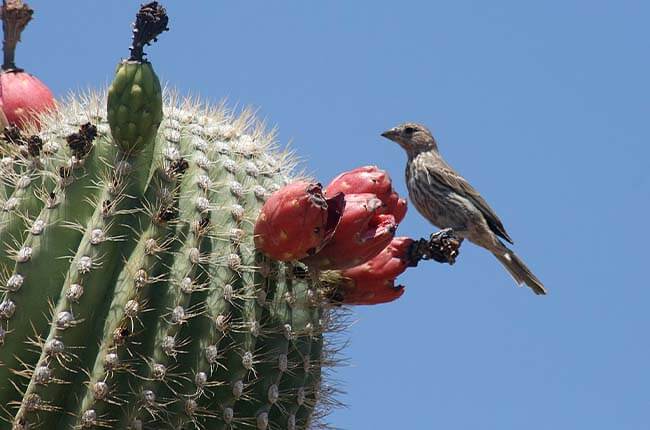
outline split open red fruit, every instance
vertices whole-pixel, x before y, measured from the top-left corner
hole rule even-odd
[[[391,178],[386,171],[380,169],[376,166],[363,166],[343,173],[334,178],[325,189],[326,195],[332,195],[339,192],[347,194],[363,194],[367,193],[374,194],[384,205],[384,212],[394,215],[396,223],[400,223],[406,214],[407,207],[406,200],[400,198],[398,194],[393,190]]]
[[[286,261],[298,260],[317,253],[331,237],[339,223],[345,202],[342,193],[328,199],[324,197],[320,184],[300,181],[285,186],[271,195],[262,208],[254,229],[256,248],[275,260]]]
[[[376,256],[363,264],[353,267],[342,272],[345,279],[343,286],[338,292],[342,303],[354,305],[369,305],[390,302],[400,297],[404,291],[404,286],[395,286],[395,279],[409,267],[408,254],[410,248],[414,241],[407,237],[395,237],[390,244]]]
[[[392,240],[397,226],[394,215],[383,213],[384,205],[381,200],[373,194],[347,194],[345,198],[345,208],[337,229],[328,244],[315,255],[304,260],[306,264],[323,270],[344,269],[356,266],[365,262],[379,254]]]

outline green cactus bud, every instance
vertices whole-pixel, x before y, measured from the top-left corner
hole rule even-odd
[[[150,63],[126,60],[118,65],[114,80],[108,91],[108,119],[114,140],[124,152],[137,152],[152,143],[163,116],[162,107],[162,92],[160,83]]]
[[[160,82],[150,63],[144,59],[143,47],[156,40],[157,35],[167,30],[168,17],[164,8],[156,2],[142,5],[137,15],[133,31],[133,40],[129,59],[121,62],[117,67],[114,79],[108,91],[108,101],[107,108],[108,118],[113,138],[123,152],[130,153],[139,152],[152,144],[163,116],[162,105],[162,92]]]

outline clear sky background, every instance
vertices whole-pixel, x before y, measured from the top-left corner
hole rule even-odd
[[[337,374],[347,392],[341,399],[350,406],[331,415],[331,423],[346,429],[529,429],[650,429],[650,298],[648,234],[650,215],[650,4],[646,1],[433,1],[327,0],[225,1],[167,0],[171,28],[148,53],[160,77],[183,92],[199,95],[215,102],[227,96],[232,105],[258,107],[260,116],[279,126],[281,144],[290,141],[309,171],[325,183],[339,172],[365,164],[376,164],[389,171],[399,192],[405,193],[402,149],[378,136],[384,130],[406,120],[423,122],[431,128],[446,159],[478,188],[498,213],[516,244],[515,248],[548,287],[548,297],[536,297],[527,289],[517,288],[495,259],[484,250],[465,244],[455,267],[426,263],[400,277],[407,294],[391,305],[357,308],[346,354],[352,364]],[[131,23],[140,1],[32,0],[36,14],[17,53],[17,63],[43,79],[59,97],[72,90],[101,87],[110,81],[116,62],[127,55]],[[428,236],[434,229],[412,207],[398,232],[413,237]]]

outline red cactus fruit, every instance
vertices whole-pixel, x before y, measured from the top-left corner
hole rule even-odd
[[[373,305],[391,302],[397,299],[403,295],[405,289],[402,285],[395,286],[394,280],[382,280],[380,281],[360,281],[345,287],[339,293],[339,298],[341,303],[352,305]]]
[[[379,254],[392,240],[397,224],[393,215],[382,213],[385,204],[373,194],[350,194],[345,196],[345,208],[339,224],[329,243],[315,255],[304,260],[305,264],[322,269],[344,269],[356,266],[365,262]]]
[[[9,123],[16,126],[22,127],[31,122],[41,113],[53,109],[55,106],[54,98],[50,90],[40,80],[26,72],[17,70],[8,70],[0,73],[0,102],[3,111]]]
[[[358,194],[367,193],[374,194],[381,200],[385,202],[393,191],[391,179],[387,173],[376,166],[363,166],[341,174],[332,180],[325,190],[326,194],[341,192],[348,194]]]
[[[4,34],[3,46],[4,50],[4,59],[0,76],[0,106],[8,123],[22,127],[29,123],[34,121],[39,114],[55,107],[54,97],[49,89],[37,78],[17,67],[14,62],[16,45],[20,40],[21,33],[31,19],[33,11],[30,7],[20,1],[4,1],[1,10]]]
[[[378,168],[377,166],[363,166],[341,174],[332,180],[325,190],[326,195],[342,192],[346,194],[354,194],[369,193],[374,194],[384,203],[385,207],[384,211],[394,216],[397,223],[400,223],[405,216],[407,208],[406,201],[400,198],[398,194],[393,190],[391,179],[387,172]]]
[[[332,236],[341,218],[345,201],[342,194],[338,194],[328,199],[323,196],[321,184],[299,181],[290,184],[273,193],[267,200],[262,208],[254,229],[256,248],[273,259],[284,261],[298,260],[316,253]]]
[[[366,305],[390,302],[400,297],[404,291],[403,286],[395,286],[395,279],[409,267],[408,253],[414,241],[407,237],[395,237],[388,246],[372,259],[358,266],[343,271],[342,274],[346,280],[338,292],[342,303],[357,305]]]
[[[407,201],[399,196],[396,192],[392,192],[386,201],[386,212],[392,214],[395,218],[397,223],[400,223],[404,218],[407,212]]]
[[[361,280],[368,281],[376,281],[388,279],[394,279],[406,270],[409,265],[408,252],[414,241],[407,237],[395,237],[377,256],[362,264],[343,271],[343,276],[357,281]]]

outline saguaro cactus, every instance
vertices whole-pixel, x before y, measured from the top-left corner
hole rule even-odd
[[[158,78],[141,50],[168,26],[165,11],[156,1],[143,6],[136,20],[131,58],[119,64],[108,95],[89,94],[73,97],[22,130],[6,127],[0,145],[3,182],[0,193],[0,430],[113,428],[118,429],[307,429],[327,410],[329,390],[323,382],[323,369],[334,362],[328,351],[326,333],[341,326],[332,305],[345,289],[336,287],[345,280],[340,273],[321,273],[299,262],[276,262],[255,249],[254,227],[267,196],[298,179],[311,183],[309,178],[292,178],[293,158],[275,149],[274,138],[248,113],[235,117],[222,107],[212,108],[168,96],[164,103]],[[329,212],[316,227],[326,229],[318,241],[330,237]],[[436,247],[423,241],[412,264]]]
[[[303,266],[272,262],[254,252],[253,224],[267,195],[288,182],[293,160],[273,150],[273,138],[246,113],[235,119],[222,108],[209,108],[169,99],[163,109],[160,87],[150,64],[142,59],[142,46],[166,25],[164,10],[153,2],[140,10],[132,58],[120,64],[107,100],[101,95],[87,94],[62,103],[60,111],[40,118],[41,130],[7,131],[2,146],[5,181],[0,228],[3,296],[0,301],[0,402],[4,411],[0,429],[65,428],[307,428],[321,390],[321,367],[324,363],[323,334],[328,328],[328,312],[313,280]]]

